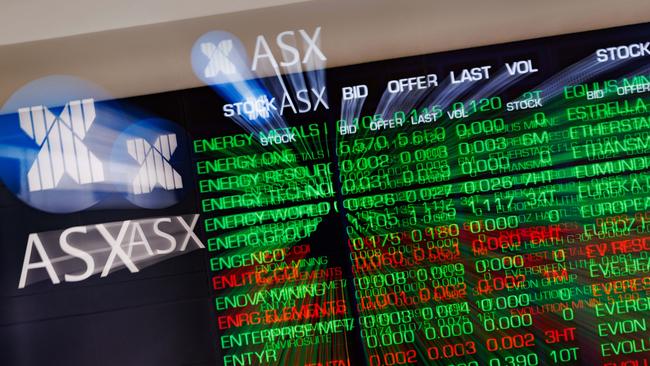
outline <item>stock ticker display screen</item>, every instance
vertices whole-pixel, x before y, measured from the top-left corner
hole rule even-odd
[[[650,287],[650,25],[646,24],[243,81],[234,86],[197,88],[114,101],[73,95],[57,108],[15,100],[5,106],[2,124],[8,126],[0,140],[3,186],[0,200],[2,245],[0,329],[2,365],[217,365],[392,366],[396,365],[507,366],[570,365],[647,366],[650,358],[650,334],[647,329]],[[238,47],[224,39],[200,44],[202,53],[213,57],[205,67],[205,76],[228,75],[241,65],[223,58]],[[314,42],[295,52],[303,60],[326,57]],[[257,62],[287,63],[270,52],[255,55],[253,70]],[[295,32],[312,42],[321,29]]]

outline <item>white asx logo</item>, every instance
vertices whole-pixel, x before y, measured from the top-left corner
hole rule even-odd
[[[104,181],[103,164],[84,144],[83,140],[95,119],[94,99],[84,99],[67,102],[60,115],[56,117],[48,108],[41,105],[18,109],[21,129],[41,147],[36,159],[28,172],[28,186],[30,192],[53,189],[58,186],[65,173],[75,182],[79,184],[86,184]]]
[[[226,75],[233,75],[236,71],[235,65],[228,58],[233,48],[233,41],[230,39],[220,41],[215,47],[215,43],[209,42],[201,43],[201,52],[210,60],[209,63],[204,70],[204,76],[207,78],[212,78],[217,76],[220,72]]]
[[[238,37],[230,33],[222,31],[211,31],[204,34],[194,43],[191,53],[192,66],[196,76],[209,85],[215,85],[253,79],[259,76],[268,76],[324,69],[327,58],[321,47],[321,27],[317,26],[312,32],[304,29],[282,31],[273,37],[262,35],[257,35],[252,61],[248,58],[245,46]]]
[[[72,227],[64,230],[29,234],[18,288],[21,289],[35,282],[48,279],[54,284],[65,282],[79,282],[99,273],[101,278],[106,277],[113,270],[126,268],[132,273],[137,273],[141,269],[166,259],[205,247],[194,231],[199,219],[198,213],[180,216],[150,218]]]
[[[296,32],[292,30],[285,31],[277,34],[275,42],[277,46],[282,52],[279,64],[271,49],[269,43],[263,35],[258,35],[255,48],[251,70],[256,72],[262,61],[266,60],[273,70],[278,70],[278,65],[289,71],[298,71],[294,68],[301,64],[321,64],[328,59],[320,48],[320,37],[321,27],[319,26],[314,31],[311,36],[305,29],[297,30],[303,44],[302,54],[300,49],[297,45],[297,41]]]
[[[137,195],[151,192],[157,184],[167,190],[171,190],[183,188],[182,180],[180,174],[174,170],[169,161],[177,146],[176,134],[159,135],[152,147],[146,140],[140,138],[127,140],[127,151],[140,165],[139,171],[133,182],[133,192]]]

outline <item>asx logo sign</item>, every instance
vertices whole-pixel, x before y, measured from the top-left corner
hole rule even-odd
[[[39,106],[18,109],[21,129],[40,146],[40,150],[27,175],[27,181],[30,192],[49,190],[54,194],[63,194],[57,189],[65,173],[72,180],[71,184],[85,184],[105,182],[104,167],[105,163],[94,154],[84,141],[96,117],[94,99],[68,101],[57,118],[47,107]],[[152,193],[156,187],[168,191],[183,189],[182,177],[172,165],[172,157],[178,146],[177,134],[158,134],[158,129],[144,128],[139,131],[124,132],[122,138],[117,138],[112,149],[117,152],[126,150],[136,165],[127,163],[131,160],[121,154],[113,155],[106,165],[117,165],[110,174],[115,192],[123,191],[132,196]],[[157,201],[159,197],[147,200],[140,197],[132,203],[144,208],[155,208],[146,203]],[[126,171],[131,177],[119,178],[117,169]],[[149,143],[148,139],[153,140],[153,145]],[[69,185],[65,191],[71,190]],[[76,187],[77,191],[84,188]]]
[[[0,110],[0,177],[4,186],[30,207],[53,213],[69,213],[82,211],[94,206],[104,209],[142,208],[153,209],[165,208],[180,202],[187,190],[182,178],[191,175],[191,162],[188,138],[184,129],[176,123],[156,118],[135,120],[122,103],[111,99],[92,89],[85,88],[83,81],[69,77],[48,77],[31,83],[16,92]]]
[[[210,60],[204,71],[205,78],[212,78],[218,76],[220,72],[226,75],[231,75],[236,73],[236,68],[234,63],[228,58],[233,48],[233,43],[232,39],[221,40],[215,47],[215,44],[211,42],[207,42],[201,43],[201,52]]]
[[[133,190],[134,194],[143,194],[152,192],[155,186],[159,186],[166,190],[173,190],[183,188],[182,178],[178,172],[171,165],[170,160],[177,147],[177,139],[176,134],[168,134],[157,137],[153,147],[147,141],[141,138],[127,140],[127,151],[140,165],[139,171],[133,182]]]
[[[296,32],[292,30],[285,31],[278,34],[275,38],[275,43],[282,53],[279,63],[269,47],[269,43],[263,35],[258,35],[257,39],[252,63],[251,70],[255,72],[262,61],[265,61],[275,69],[279,66],[289,70],[293,67],[303,64],[309,64],[310,62],[327,61],[326,57],[320,48],[320,39],[321,27],[318,27],[310,34],[303,29],[297,30],[305,50],[302,54],[296,42]]]
[[[81,282],[96,274],[102,279],[114,271],[126,268],[132,273],[137,273],[143,268],[173,257],[198,249],[204,249],[204,245],[194,231],[199,219],[198,213],[189,215],[140,219],[73,227],[63,230],[29,234],[22,268],[18,285],[19,290],[38,281],[49,281],[54,285],[64,282]]]
[[[29,191],[49,190],[58,186],[64,174],[68,175],[73,181],[79,184],[85,184],[104,181],[103,163],[87,148],[83,141],[95,118],[94,100],[88,99],[68,102],[57,118],[46,106],[36,106],[18,109],[20,127],[26,134],[40,146],[40,150],[28,173],[28,183]]]
[[[222,31],[214,31],[206,33],[197,40],[192,51],[192,64],[196,75],[209,85],[227,83],[256,78],[255,73],[263,70],[272,71],[277,74],[281,72],[300,72],[303,65],[315,69],[322,68],[327,58],[321,48],[321,28],[320,26],[311,31],[303,29],[293,30],[288,30],[278,33],[275,37],[267,39],[264,35],[257,35],[252,61],[249,61],[246,50],[242,43],[237,37],[230,33]]]

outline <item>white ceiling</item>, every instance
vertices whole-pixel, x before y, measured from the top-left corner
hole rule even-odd
[[[179,20],[269,7],[301,2],[306,2],[311,0],[0,0],[0,45],[6,45],[96,32]]]
[[[0,0],[0,105],[26,83],[50,75],[71,75],[98,85],[116,98],[196,87],[204,85],[194,74],[190,59],[192,46],[201,35],[214,30],[228,31],[240,38],[249,53],[253,52],[258,34],[272,38],[282,31],[321,28],[322,50],[327,57],[327,68],[406,56],[562,34],[650,21],[650,0],[554,0],[534,1],[508,0],[320,0],[316,1],[276,0],[40,0],[41,6],[34,0]],[[44,39],[36,42],[16,43]]]

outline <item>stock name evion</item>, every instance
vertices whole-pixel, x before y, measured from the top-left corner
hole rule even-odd
[[[198,213],[189,215],[149,218],[71,227],[64,230],[29,234],[18,287],[20,289],[36,282],[47,280],[56,285],[62,282],[77,282],[85,280],[100,272],[100,278],[106,277],[111,272],[125,267],[132,273],[138,272],[143,268],[181,254],[206,247],[193,231],[199,219]]]

